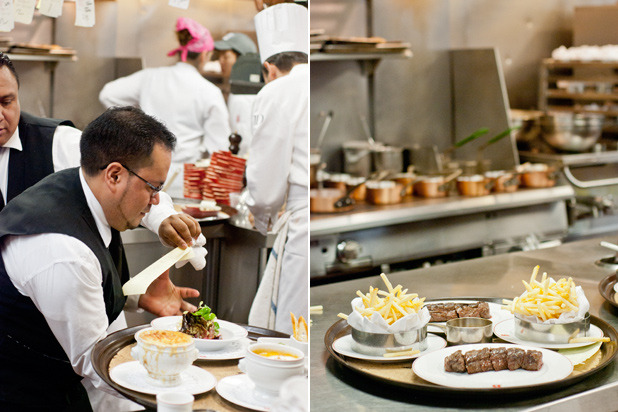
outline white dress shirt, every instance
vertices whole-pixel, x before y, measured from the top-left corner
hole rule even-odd
[[[187,63],[179,62],[172,66],[145,69],[128,76],[107,83],[100,92],[99,99],[105,107],[130,105],[140,107],[144,112],[162,121],[176,137],[178,141],[172,157],[172,165],[170,175],[184,163],[192,163],[217,150],[227,150],[229,146],[230,127],[228,110],[222,94],[219,88],[205,79],[194,66]],[[182,183],[183,179],[182,174],[175,179],[169,190],[173,197],[182,197]]]
[[[55,129],[52,145],[52,157],[54,172],[56,172],[67,168],[80,166],[80,151],[79,144],[81,136],[81,131],[73,127],[60,125]],[[22,151],[22,144],[19,135],[19,129],[18,127],[13,135],[0,149],[0,190],[6,202],[8,187],[8,178],[9,156],[11,148]]]
[[[108,322],[105,311],[100,263],[90,248],[75,238],[64,234],[46,233],[37,235],[23,236],[9,236],[0,248],[0,252],[4,261],[7,273],[17,290],[23,295],[30,297],[38,309],[44,316],[52,332],[66,353],[75,372],[91,381],[94,387],[116,394],[115,390],[105,384],[94,370],[91,361],[91,351],[95,343],[107,335]],[[111,239],[111,230],[105,219],[103,209],[86,183],[80,169],[80,179],[89,207],[105,245],[109,246]],[[36,252],[36,259],[31,258]]]

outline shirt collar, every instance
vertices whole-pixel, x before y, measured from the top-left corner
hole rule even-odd
[[[111,240],[111,228],[107,222],[103,209],[88,185],[83,174],[83,171],[80,167],[79,172],[80,180],[87,202],[89,208],[93,216],[100,235],[106,247],[109,247]]]
[[[13,135],[9,139],[2,147],[15,149],[19,151],[22,151],[23,149],[21,141],[19,137],[19,131],[18,127],[17,127]]]

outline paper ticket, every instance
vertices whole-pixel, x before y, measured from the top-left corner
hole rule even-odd
[[[178,261],[191,259],[193,256],[193,249],[189,247],[185,249],[176,248],[160,258],[124,284],[122,288],[124,295],[142,294],[146,292],[150,284],[157,278]]]

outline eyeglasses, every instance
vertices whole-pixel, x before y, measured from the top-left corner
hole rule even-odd
[[[148,185],[148,187],[153,191],[150,196],[154,198],[163,188],[163,185],[157,186],[154,185],[145,179],[140,176],[124,164],[120,165],[125,168],[130,173],[137,177],[141,180]]]

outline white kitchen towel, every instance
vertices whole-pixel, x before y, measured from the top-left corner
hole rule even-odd
[[[251,307],[248,320],[250,325],[274,330],[275,324],[278,297],[279,283],[281,272],[282,257],[288,233],[289,223],[293,211],[286,211],[277,221],[272,231],[278,234],[277,235],[266,266],[265,272]]]

